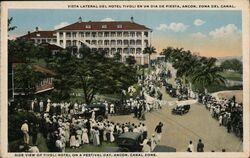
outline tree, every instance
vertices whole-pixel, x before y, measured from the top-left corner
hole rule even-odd
[[[70,94],[74,84],[75,83],[73,79],[72,81],[72,75],[73,75],[75,70],[74,66],[75,66],[73,62],[71,52],[66,51],[62,51],[58,53],[57,53],[53,59],[50,64],[51,68],[55,71],[56,75],[54,78],[53,82],[54,86],[54,89],[52,94],[54,99],[57,101],[66,101],[70,99]]]
[[[201,84],[204,89],[204,93],[205,92],[207,91],[207,87],[213,83],[224,84],[225,84],[225,78],[218,73],[222,71],[222,69],[220,67],[216,66],[216,58],[207,58],[205,61],[203,57],[203,61],[202,65],[197,68],[193,74],[192,81],[197,84]]]
[[[43,74],[40,73],[35,71],[32,66],[32,65],[25,63],[21,64],[16,65],[14,73],[14,78],[15,92],[18,93],[23,94],[23,102],[27,104],[27,101],[32,98],[35,92],[36,88],[36,84],[40,82],[43,78]]]
[[[114,55],[114,57],[113,57],[115,61],[119,62],[119,60],[120,62],[122,57],[121,54],[118,52],[117,51]]]
[[[160,54],[165,56],[165,62],[170,61],[170,59],[172,55],[173,51],[174,53],[174,48],[172,47],[166,47],[168,48],[164,49],[163,50]]]
[[[19,59],[25,60],[28,63],[32,62],[31,61],[31,59],[35,58],[38,53],[39,55],[39,49],[33,42],[20,39],[18,39],[14,41],[9,41],[8,46],[8,52],[9,56],[13,57],[14,56]]]
[[[80,49],[78,53],[78,57],[67,50],[63,53],[61,57],[57,57],[55,62],[57,66],[55,69],[57,74],[55,85],[55,92],[63,98],[63,94],[67,94],[71,89],[79,88],[83,90],[84,99],[86,104],[90,104],[95,96],[95,95],[100,94],[117,93],[121,93],[121,89],[126,89],[132,84],[136,83],[136,70],[131,66],[127,66],[123,63],[118,62],[113,58],[108,58],[104,51],[93,51],[87,47],[83,45]]]
[[[151,56],[153,53],[157,53],[155,47],[154,47],[150,45],[150,46],[145,47],[143,51],[143,54],[148,54],[149,58],[149,64],[148,62],[150,68],[151,62]]]
[[[226,60],[221,63],[220,67],[224,69],[222,70],[234,70],[234,71],[242,73],[242,62],[240,60],[236,59],[229,59],[231,60]]]
[[[134,65],[136,62],[135,57],[130,55],[126,58],[126,63],[129,65]]]
[[[15,30],[17,27],[18,26],[11,26],[11,25],[13,18],[14,17],[12,17],[8,19],[8,32],[11,31]]]

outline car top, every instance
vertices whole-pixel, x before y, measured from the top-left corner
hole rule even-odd
[[[142,135],[141,133],[133,132],[126,132],[122,134],[117,138],[124,138],[131,139],[135,140]]]
[[[105,108],[105,105],[103,104],[89,104],[91,105],[86,105],[86,108],[99,108],[97,107]]]

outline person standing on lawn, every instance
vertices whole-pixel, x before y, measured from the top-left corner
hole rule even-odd
[[[25,144],[29,144],[29,129],[28,122],[29,121],[25,120],[21,127],[21,131],[23,132],[24,138],[24,142]]]

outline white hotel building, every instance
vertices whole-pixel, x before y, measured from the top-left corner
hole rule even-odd
[[[151,45],[151,36],[152,30],[143,25],[138,24],[133,21],[133,17],[130,21],[92,21],[84,22],[79,18],[78,22],[66,26],[54,31],[42,31],[36,30],[36,31],[23,36],[32,40],[37,43],[47,42],[51,44],[55,44],[60,47],[65,48],[71,46],[75,46],[79,48],[84,44],[93,50],[104,50],[112,57],[114,53],[119,52],[122,56],[122,60],[125,61],[125,58],[130,55],[135,57],[138,63],[142,64],[144,63],[148,63],[148,55],[143,53],[144,47]],[[50,36],[43,35],[43,32]]]

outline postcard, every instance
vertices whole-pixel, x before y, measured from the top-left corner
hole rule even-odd
[[[1,136],[1,156],[5,158],[10,157],[154,157],[230,157],[249,158],[249,97],[249,1],[245,0],[211,1],[176,1],[43,1],[1,2]]]

